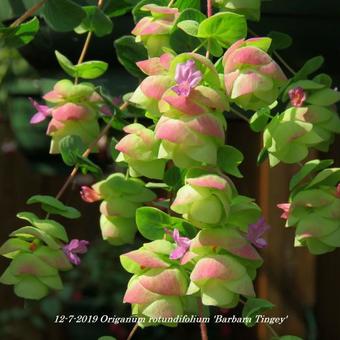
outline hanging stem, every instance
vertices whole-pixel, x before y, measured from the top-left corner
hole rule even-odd
[[[237,116],[244,120],[248,123],[249,123],[249,119],[246,117],[241,113],[235,109],[231,107],[230,110],[232,112]]]
[[[136,323],[132,329],[129,335],[128,336],[127,340],[131,340],[136,331],[137,331],[138,327],[138,323]]]
[[[99,140],[105,135],[106,135],[110,128],[113,121],[114,121],[115,117],[113,115],[107,124],[98,136],[90,145],[81,156],[87,158],[96,146]],[[56,197],[58,200],[63,195],[65,191],[71,183],[78,172],[79,169],[78,166],[75,166],[70,174],[62,187],[57,194]],[[123,103],[118,109],[122,111],[125,110],[128,105],[128,103]]]
[[[207,328],[206,324],[202,321],[201,320],[200,324],[201,340],[208,340]],[[203,305],[201,300],[199,297],[198,301],[198,305],[199,317],[202,318],[203,316]]]
[[[294,76],[297,73],[293,68],[289,66],[287,62],[275,51],[273,53],[276,57],[282,64],[283,65],[285,66],[288,71],[290,71]]]
[[[28,18],[30,17],[40,9],[47,1],[48,0],[42,0],[42,1],[38,3],[29,9],[22,15],[9,26],[12,27],[16,27],[20,25],[22,23]]]
[[[169,7],[169,8],[174,4],[175,0],[170,0],[170,2],[169,2],[167,7]]]

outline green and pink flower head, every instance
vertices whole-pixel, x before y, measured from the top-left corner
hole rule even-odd
[[[177,85],[173,86],[172,89],[174,91],[180,96],[188,97],[190,94],[192,89],[196,87],[202,79],[202,74],[196,67],[194,60],[188,60],[187,62],[176,65],[176,71],[175,78]]]
[[[152,16],[145,16],[138,22],[134,28],[131,33],[136,36],[136,41],[138,42],[142,41],[148,51],[148,55],[151,57],[156,57],[160,55],[164,47],[170,47],[169,41],[170,33],[177,18],[179,14],[178,8],[172,8],[159,6],[154,4],[148,4],[140,8],[143,11],[149,11]]]
[[[224,80],[227,93],[231,100],[244,109],[254,110],[255,111],[264,106],[267,106],[275,102],[278,96],[280,87],[286,83],[287,79],[278,64],[271,58],[267,52],[271,43],[271,39],[267,38],[253,38],[246,40],[240,40],[234,43],[226,52],[223,57],[224,73]]]

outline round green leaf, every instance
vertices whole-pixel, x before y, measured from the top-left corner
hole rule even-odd
[[[233,13],[227,12],[216,14],[202,21],[199,26],[197,36],[201,38],[210,39],[215,39],[220,45],[220,46],[225,48],[229,46],[236,41],[240,39],[245,37],[247,33],[247,27],[246,20],[244,16]]]
[[[248,298],[248,299],[243,308],[242,312],[242,316],[245,318],[250,318],[251,320],[250,322],[246,322],[245,325],[249,327],[251,327],[255,325],[256,321],[255,316],[261,314],[266,310],[273,308],[274,306],[272,303],[264,299],[256,298]]]
[[[68,0],[48,0],[44,6],[42,10],[43,15],[47,23],[52,29],[56,31],[65,32],[73,30],[77,26],[78,26],[86,15],[85,11],[83,10],[81,6],[72,1]]]

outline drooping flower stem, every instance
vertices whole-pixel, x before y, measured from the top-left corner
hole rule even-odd
[[[27,19],[37,12],[47,1],[48,0],[42,0],[42,1],[36,4],[29,9],[16,20],[9,26],[11,27],[17,27]]]
[[[136,323],[129,334],[127,340],[131,340],[133,336],[137,330],[138,328],[138,323]]]
[[[87,158],[95,147],[100,139],[107,134],[107,133],[111,127],[112,123],[115,119],[115,115],[113,115],[104,128],[98,136],[85,151],[81,156]],[[70,174],[62,187],[59,191],[56,196],[57,199],[61,199],[60,198],[71,183],[78,172],[79,168],[75,166]],[[122,111],[125,110],[128,105],[128,103],[123,103],[118,109]]]
[[[200,324],[201,340],[208,340],[207,327],[205,322],[201,321]],[[199,297],[198,301],[198,305],[199,317],[202,318],[203,318],[203,305],[201,300]]]

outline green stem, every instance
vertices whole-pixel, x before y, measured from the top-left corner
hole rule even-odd
[[[202,47],[203,47],[205,42],[203,41],[190,53],[195,53],[196,52]]]
[[[137,330],[138,328],[138,323],[136,323],[129,334],[127,340],[131,340],[133,336]]]

